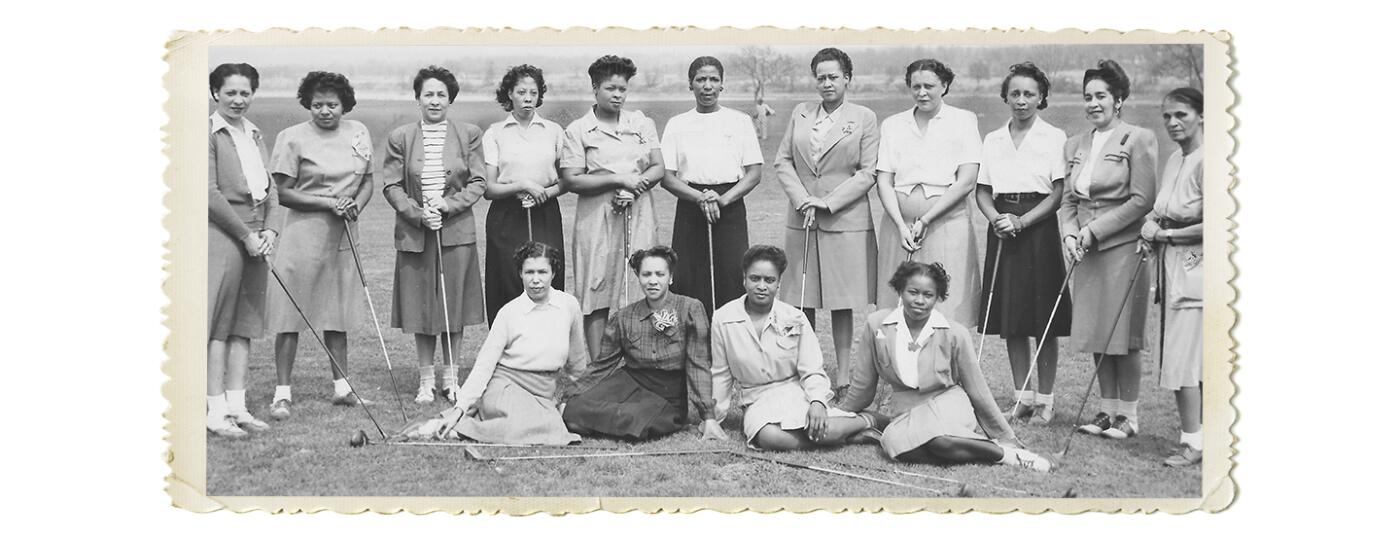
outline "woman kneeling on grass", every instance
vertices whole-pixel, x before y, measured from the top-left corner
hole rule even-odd
[[[599,355],[592,363],[589,372],[566,401],[562,416],[571,432],[639,440],[652,439],[682,430],[688,423],[688,404],[702,421],[701,434],[703,439],[724,439],[725,435],[714,417],[710,368],[709,325],[702,303],[694,298],[670,292],[673,269],[677,267],[678,254],[668,246],[657,246],[631,254],[628,263],[642,285],[645,297],[613,313],[607,322]]]
[[[767,245],[754,245],[741,258],[745,295],[726,304],[715,311],[711,334],[711,353],[714,396],[717,400],[715,418],[724,419],[730,404],[730,387],[737,382],[746,440],[751,447],[770,450],[800,450],[845,444],[848,438],[876,425],[873,414],[858,415],[828,408],[827,403],[833,396],[830,380],[825,372],[816,334],[800,309],[775,299],[788,258],[780,248]]]
[[[583,333],[582,315],[577,298],[551,287],[553,275],[562,266],[562,255],[558,250],[543,243],[533,242],[521,246],[515,253],[514,261],[525,288],[525,293],[503,306],[478,354],[474,365],[459,393],[457,405],[441,415],[458,436],[489,443],[564,445],[580,441],[580,437],[567,430],[554,401],[557,376],[562,369],[571,379],[577,379],[587,367],[588,359]]]
[[[1025,449],[997,407],[975,357],[975,347],[966,328],[945,318],[934,306],[948,297],[949,276],[940,265],[909,261],[899,265],[889,283],[899,296],[899,305],[874,312],[867,318],[862,346],[858,348],[850,391],[836,408],[841,411],[860,411],[871,405],[881,378],[894,389],[889,403],[896,416],[884,429],[879,441],[887,455],[899,461],[948,465],[971,463],[993,463],[1015,465],[1042,472],[1050,470],[1049,461]],[[979,428],[993,436],[996,442],[979,432]]]

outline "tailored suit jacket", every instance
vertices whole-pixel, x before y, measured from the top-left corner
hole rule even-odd
[[[794,208],[810,196],[823,199],[830,208],[829,212],[817,211],[815,223],[817,229],[830,232],[871,231],[874,226],[867,193],[875,185],[879,135],[879,127],[875,113],[866,107],[848,101],[840,108],[825,141],[813,141],[811,135],[820,102],[808,102],[796,106],[774,160],[778,179]],[[787,228],[802,230],[803,215],[792,211],[787,222]],[[825,144],[817,161],[813,163],[811,155],[813,147]]]
[[[475,125],[449,121],[442,159],[447,175],[443,196],[446,206],[440,231],[443,246],[454,246],[476,243],[475,219],[472,207],[485,192],[484,165],[481,141],[482,131]],[[385,184],[383,191],[386,199],[397,215],[395,227],[395,247],[398,251],[423,252],[424,238],[429,229],[423,225],[422,186],[421,175],[424,163],[421,123],[415,122],[395,129],[389,136],[382,171]]]
[[[224,129],[209,134],[208,176],[209,192],[209,220],[235,240],[240,240],[251,232],[264,228],[279,230],[285,218],[285,209],[280,205],[277,187],[269,177],[269,190],[261,201],[254,201],[246,181],[239,156],[232,136]],[[269,153],[260,131],[253,131],[253,138],[265,164],[269,163]]]
[[[1136,240],[1146,216],[1155,203],[1157,187],[1157,140],[1153,131],[1122,122],[1109,136],[1100,154],[1091,155],[1093,130],[1070,138],[1063,151],[1066,162],[1066,188],[1057,214],[1062,235],[1073,234],[1088,226],[1095,241],[1092,249],[1101,251]],[[1085,163],[1094,160],[1087,198],[1075,188]]]

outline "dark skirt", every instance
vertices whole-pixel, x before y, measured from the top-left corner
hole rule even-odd
[[[475,244],[442,247],[442,265],[445,284],[448,320],[444,321],[444,299],[438,273],[438,234],[428,233],[424,238],[424,248],[421,253],[398,251],[395,267],[391,325],[407,333],[436,335],[448,331],[459,332],[466,326],[484,323],[480,271]]]
[[[234,239],[211,223],[209,227],[208,244],[208,278],[207,283],[208,297],[208,339],[223,341],[234,336],[252,339],[262,337],[265,330],[264,317],[268,278],[268,269],[264,259],[248,257],[240,241]]]
[[[519,274],[514,267],[513,254],[519,246],[529,241],[532,227],[535,240],[560,249],[561,258],[565,254],[560,209],[557,198],[552,198],[543,205],[527,210],[521,207],[518,198],[509,198],[491,201],[486,218],[485,289],[486,314],[487,322],[493,324],[498,312],[505,304],[521,295],[524,290]],[[562,292],[565,288],[565,273],[562,269],[553,276],[552,287]],[[527,213],[531,222],[527,226]]]
[[[652,439],[680,431],[685,427],[687,418],[687,394],[685,370],[661,370],[624,367],[616,370],[610,375],[570,401],[564,409],[563,418],[566,426],[573,433],[639,440]]]
[[[707,315],[713,313],[714,307],[711,303],[709,244],[706,233],[708,223],[696,203],[677,199],[672,245],[679,257],[671,290],[676,293],[698,299],[704,306]],[[721,209],[720,220],[713,225],[714,257],[715,274],[714,279],[715,301],[721,306],[743,294],[740,263],[744,253],[749,247],[747,214],[745,202],[741,199]],[[693,188],[699,190],[710,189],[722,194],[733,188],[737,183],[716,185],[689,184]]]
[[[1070,335],[1072,306],[1070,295],[1067,290],[1056,311],[1055,302],[1066,275],[1058,225],[1053,215],[1021,231],[1016,237],[1003,240],[996,237],[989,224],[984,276],[985,285],[982,295],[983,316],[988,318],[983,334],[994,334],[1009,338],[1035,337],[1039,339],[1049,324],[1049,337],[1061,337]],[[997,212],[1023,215],[1041,202],[1042,198],[1013,203],[997,199],[994,204]],[[995,259],[999,244],[1001,251],[999,266]],[[1053,322],[1049,319],[1053,310],[1055,314]],[[993,271],[998,274],[993,281]]]

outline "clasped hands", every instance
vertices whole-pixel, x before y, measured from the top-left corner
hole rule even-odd
[[[249,256],[255,258],[270,256],[273,252],[278,233],[270,229],[263,229],[259,231],[253,231],[246,235],[241,239],[244,249]]]

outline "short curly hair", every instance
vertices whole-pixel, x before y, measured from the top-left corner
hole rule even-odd
[[[934,281],[937,294],[940,301],[946,300],[948,296],[950,283],[950,277],[942,265],[936,262],[932,263],[925,263],[914,261],[905,261],[898,266],[888,283],[897,294],[901,293],[911,277],[921,275],[928,277]]]
[[[906,67],[905,81],[907,87],[912,85],[912,75],[917,72],[922,71],[929,71],[935,74],[945,87],[942,96],[947,95],[955,78],[955,74],[951,69],[941,62],[932,58],[915,60]]]
[[[536,110],[543,105],[547,87],[542,69],[529,64],[522,64],[510,68],[503,77],[496,91],[495,98],[505,111],[509,112],[513,110],[513,102],[510,96],[521,79],[528,78],[533,79],[538,88],[538,96],[535,103]]]
[[[640,267],[643,261],[648,258],[658,258],[663,260],[667,263],[668,271],[673,271],[679,259],[677,252],[671,247],[664,245],[658,245],[647,249],[634,251],[629,257],[628,264],[634,273],[640,274]]]
[[[352,111],[356,103],[354,88],[346,77],[342,74],[322,71],[311,71],[301,80],[296,94],[298,101],[302,107],[309,110],[311,106],[311,102],[315,94],[321,92],[334,92],[339,98],[344,112],[348,113]]]
[[[788,263],[787,256],[783,250],[775,246],[762,244],[757,244],[749,248],[743,255],[741,259],[741,269],[745,272],[755,263],[761,261],[767,261],[773,264],[776,268],[780,276],[786,271]]]
[[[1047,107],[1051,88],[1051,83],[1047,75],[1038,67],[1031,62],[1027,61],[1010,66],[1009,71],[1002,83],[1000,93],[1003,102],[1007,101],[1010,81],[1015,77],[1026,77],[1036,82],[1041,98],[1037,108],[1042,110]]]
[[[820,50],[812,58],[810,64],[810,70],[813,76],[816,77],[816,69],[819,64],[826,61],[836,61],[840,64],[842,72],[848,79],[853,78],[853,64],[848,54],[837,48],[829,47]]]
[[[605,55],[594,61],[587,70],[592,84],[595,88],[603,81],[614,76],[622,76],[625,80],[629,80],[637,74],[637,68],[631,59],[614,55]]]
[[[1110,94],[1119,102],[1123,102],[1129,97],[1130,85],[1128,76],[1118,63],[1112,60],[1100,60],[1095,68],[1084,71],[1083,87],[1093,80],[1101,80],[1108,86]]]
[[[256,92],[259,86],[259,73],[254,67],[246,63],[225,63],[216,67],[209,75],[209,87],[211,95],[215,95],[224,85],[228,77],[238,75],[248,78],[253,92]]]
[[[546,258],[554,275],[562,275],[564,271],[562,254],[560,250],[548,244],[537,242],[526,242],[516,249],[512,257],[516,274],[521,272],[525,261],[532,258]]]
[[[693,60],[688,69],[688,77],[687,81],[693,81],[696,75],[701,68],[708,66],[712,66],[717,69],[720,79],[723,80],[724,76],[724,67],[722,63],[718,58],[711,56],[700,56]]]
[[[419,70],[413,81],[413,86],[415,99],[421,96],[423,84],[428,80],[435,79],[443,83],[447,88],[450,103],[454,102],[459,92],[460,87],[453,73],[448,69],[435,65],[431,65]]]

